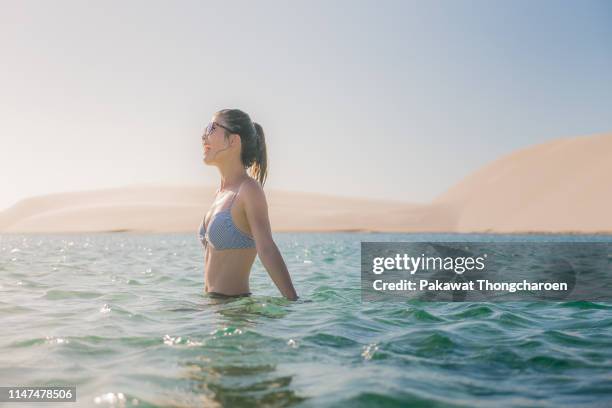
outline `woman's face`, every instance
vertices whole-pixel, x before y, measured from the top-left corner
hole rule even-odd
[[[229,141],[224,136],[225,132],[223,128],[217,125],[214,125],[214,130],[208,135],[206,137],[202,136],[202,142],[204,151],[203,154],[203,159],[204,163],[210,165],[215,163],[217,159],[223,156],[218,157],[218,155],[230,147]],[[211,121],[226,126],[226,125],[222,118],[218,117],[213,117]]]

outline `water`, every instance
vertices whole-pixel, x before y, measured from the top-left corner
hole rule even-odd
[[[360,303],[360,241],[455,240],[458,235],[360,234],[281,234],[274,237],[287,263],[301,300],[292,303],[283,299],[257,260],[251,276],[252,298],[218,299],[203,294],[202,250],[195,234],[144,235],[130,234],[50,235],[0,235],[0,386],[77,385],[77,403],[53,404],[39,403],[35,406],[178,406],[352,406],[610,406],[612,402],[612,304],[583,302],[445,303],[406,302]],[[550,236],[469,236],[473,240],[612,240],[612,237]]]

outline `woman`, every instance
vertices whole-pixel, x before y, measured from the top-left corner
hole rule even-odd
[[[205,292],[229,296],[238,296],[249,295],[249,278],[251,267],[257,254],[283,296],[291,300],[298,298],[285,263],[272,237],[268,214],[267,204],[263,188],[267,174],[267,156],[264,134],[260,125],[251,121],[249,115],[239,109],[225,109],[216,113],[207,127],[202,137],[204,152],[204,164],[217,166],[221,175],[221,185],[215,194],[215,200],[200,226],[199,235],[205,250]]]

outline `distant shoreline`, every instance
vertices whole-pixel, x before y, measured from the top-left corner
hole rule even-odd
[[[573,231],[561,232],[539,231],[527,231],[523,232],[519,231],[509,232],[468,232],[446,231],[403,231],[363,230],[340,229],[338,230],[283,230],[273,231],[274,234],[278,233],[282,234],[301,233],[308,234],[313,233],[328,234],[341,233],[364,234],[410,234],[421,235],[425,234],[432,235],[489,235],[493,236],[506,235],[545,235],[558,236],[567,235],[590,236],[612,236],[612,231],[587,232]],[[183,234],[196,233],[197,227],[192,230],[170,231],[145,231],[124,229],[101,231],[75,231],[33,232],[0,232],[0,236],[3,235],[75,235],[98,234],[155,235]]]
[[[272,232],[401,233],[441,233],[498,234],[612,235],[612,195],[608,175],[612,173],[612,133],[572,138],[561,138],[512,152],[495,160],[466,176],[430,203],[414,203],[365,197],[361,198],[315,193],[265,189]],[[117,188],[58,193],[27,198],[0,213],[0,233],[88,233],[103,232],[126,233],[178,233],[195,231],[212,204],[216,188],[212,186],[196,186],[178,185],[154,186],[131,185]]]

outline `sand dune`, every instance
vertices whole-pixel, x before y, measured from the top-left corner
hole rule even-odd
[[[467,177],[432,202],[444,208],[452,222],[448,227],[453,231],[466,232],[472,231],[517,232],[535,231],[556,232],[612,232],[612,184],[610,180],[612,173],[612,133],[583,137],[557,139],[511,153],[483,167]]]
[[[473,232],[612,232],[612,187],[608,180],[612,172],[612,133],[592,136],[558,139],[514,152],[488,164],[467,177],[429,204],[423,204],[340,197],[321,194],[266,190],[273,231],[316,231]],[[212,202],[214,188],[198,186],[133,186],[112,189],[52,194],[24,199],[0,214],[0,233],[128,231],[141,232],[194,232]]]
[[[112,231],[155,232],[177,232],[196,231],[198,225],[212,202],[215,188],[195,186],[171,187],[127,187],[103,190],[53,194],[25,199],[0,214],[0,232],[79,232]],[[270,190],[267,195],[271,223],[274,231],[312,231],[363,230],[404,231],[418,224],[421,217],[429,210],[428,206],[385,201],[336,197],[322,194],[289,192]]]

